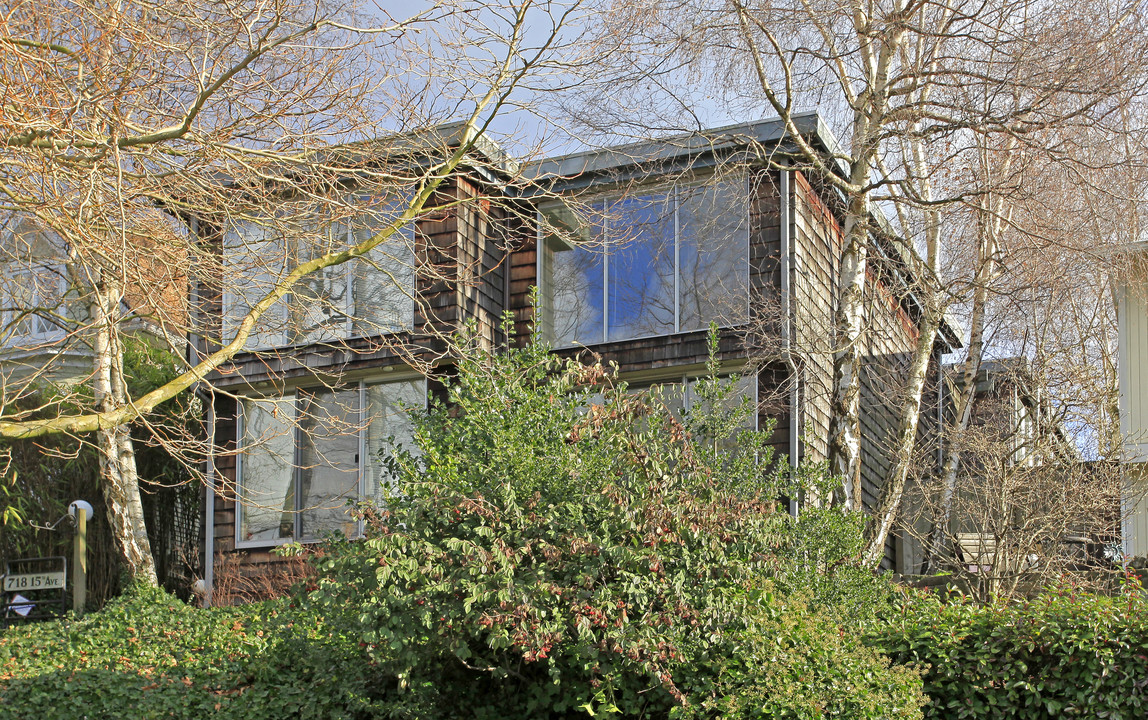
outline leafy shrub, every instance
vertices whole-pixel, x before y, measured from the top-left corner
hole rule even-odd
[[[924,690],[930,699],[926,717],[1026,720],[1072,717],[1126,720],[1148,716],[1148,602],[1139,591],[1112,598],[1065,589],[1046,593],[1028,601],[980,606],[965,602],[943,603],[929,596],[907,596],[902,610],[869,639],[897,662],[923,665]]]
[[[85,617],[10,628],[0,632],[0,717],[75,720],[85,718],[200,718],[257,720],[287,718],[357,718],[374,716],[374,703],[367,681],[368,663],[355,642],[340,635],[330,621],[292,608],[282,601],[207,610],[192,608],[158,590],[132,589],[97,613]]]
[[[369,533],[366,542],[335,542],[320,560],[318,590],[307,600],[318,614],[346,616],[384,677],[394,679],[387,711],[410,717],[526,718],[583,716],[609,710],[630,717],[813,718],[919,717],[919,681],[911,671],[889,667],[879,653],[863,647],[815,591],[809,606],[794,597],[793,584],[850,565],[851,542],[821,536],[822,553],[795,549],[811,532],[857,534],[836,510],[812,513],[802,526],[777,509],[776,497],[794,490],[787,470],[772,463],[767,434],[742,430],[753,403],[735,401],[731,384],[712,377],[698,382],[693,412],[678,412],[663,394],[633,394],[601,366],[559,365],[542,346],[532,346],[498,357],[475,353],[464,356],[443,400],[415,419],[419,453],[398,449],[388,458],[397,484],[386,513],[367,509]],[[875,594],[872,575],[855,575],[861,594]]]
[[[683,713],[687,717],[820,719],[825,718],[874,719],[881,718],[919,717],[923,700],[919,675],[906,668],[891,667],[888,659],[875,650],[858,645],[855,628],[846,629],[836,620],[788,599],[752,592],[747,598],[744,625],[731,634],[723,655],[715,658],[708,672],[718,677],[697,710]]]

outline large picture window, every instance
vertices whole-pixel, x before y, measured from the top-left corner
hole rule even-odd
[[[245,399],[241,402],[239,437],[237,541],[241,544],[270,544],[292,540],[311,541],[335,532],[354,537],[361,530],[350,512],[349,503],[359,500],[380,501],[387,478],[380,454],[389,439],[410,447],[413,440],[411,423],[403,408],[425,406],[425,379],[364,384],[334,389],[301,390],[290,396]]]
[[[411,223],[363,257],[316,271],[302,278],[283,298],[259,318],[246,348],[255,350],[385,334],[412,329],[414,320],[414,228]],[[276,287],[293,268],[330,252],[340,250],[370,239],[398,210],[376,210],[355,222],[338,224],[318,231],[313,223],[278,218],[261,221],[251,219],[230,224],[225,235],[224,322],[225,341],[233,337],[238,324],[255,303]]]
[[[542,207],[542,227],[549,229],[541,239],[539,266],[544,334],[556,347],[622,340],[703,329],[713,320],[724,327],[748,321],[749,289],[749,257],[748,182],[744,177],[733,180],[672,188],[661,191],[590,203],[592,219],[579,219],[564,205]]]

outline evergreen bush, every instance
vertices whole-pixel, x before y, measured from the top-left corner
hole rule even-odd
[[[773,462],[767,434],[743,429],[754,402],[733,397],[733,382],[711,375],[696,382],[691,411],[681,411],[670,390],[635,394],[601,365],[560,364],[540,345],[497,355],[466,353],[443,399],[415,418],[418,451],[397,448],[388,458],[395,482],[385,513],[367,509],[369,536],[364,542],[335,542],[319,563],[320,581],[308,601],[319,614],[344,614],[385,676],[394,680],[392,712],[412,717],[507,718],[577,717],[610,712],[622,717],[867,718],[919,717],[919,679],[859,643],[859,607],[876,602],[885,586],[856,563],[858,528],[837,510],[813,511],[796,522],[778,507],[777,497],[797,491],[787,467]],[[854,605],[848,622],[841,610]]]
[[[1033,599],[981,606],[957,598],[944,602],[927,595],[907,594],[899,610],[876,627],[868,643],[890,655],[896,662],[921,667],[925,691],[930,700],[925,712],[927,718],[991,720],[1043,720],[1055,718],[1104,718],[1110,720],[1131,720],[1148,716],[1148,603],[1137,585],[1115,598],[1080,592],[1072,588],[1052,589]]]

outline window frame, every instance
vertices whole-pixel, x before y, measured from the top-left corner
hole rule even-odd
[[[666,375],[660,374],[650,379],[638,378],[631,381],[624,376],[620,379],[626,380],[629,388],[642,392],[647,392],[653,387],[671,384],[682,389],[683,411],[691,412],[694,404],[696,392],[693,387],[697,381],[708,376],[703,368],[695,372],[682,372]],[[726,381],[732,376],[737,375],[740,381],[749,381],[749,394],[732,394],[733,398],[750,397],[753,401],[755,410],[752,414],[753,424],[751,430],[756,431],[760,430],[760,380],[757,371],[750,371],[750,365],[739,367],[721,368],[716,376],[719,381]]]
[[[687,183],[649,184],[629,193],[612,188],[587,196],[583,203],[593,206],[600,203],[603,207],[620,200],[652,198],[662,194],[672,198],[674,210],[674,265],[673,282],[674,304],[674,330],[642,334],[610,340],[610,275],[611,239],[609,229],[609,216],[604,212],[601,231],[603,236],[601,256],[602,292],[601,338],[593,341],[572,341],[559,343],[555,337],[551,319],[546,308],[542,308],[543,322],[539,323],[544,339],[557,349],[642,340],[703,331],[704,327],[682,330],[681,264],[682,232],[680,217],[682,202],[681,193],[689,189],[706,187],[715,179],[711,176],[704,178],[693,177]],[[543,214],[549,209],[566,206],[560,199],[541,204],[536,210],[535,257],[535,277],[542,303],[548,303],[550,289],[544,286],[545,259],[549,249],[547,243],[555,241],[547,238],[544,228]],[[745,295],[745,319],[735,323],[719,324],[719,328],[731,328],[751,322],[753,285],[752,280],[752,260],[753,232],[751,203],[747,202],[744,207],[746,234],[744,265],[746,282]],[[719,182],[724,183],[740,183],[748,199],[753,189],[751,172],[743,171]]]
[[[301,508],[300,477],[302,444],[298,419],[298,407],[303,400],[300,393],[345,390],[350,389],[349,384],[332,386],[297,386],[280,395],[255,395],[238,397],[236,407],[236,436],[234,549],[268,548],[296,542],[307,544],[321,542],[323,537],[301,538],[301,518],[305,509]],[[283,402],[288,402],[288,391],[297,415],[291,426],[292,450],[292,464],[289,490],[295,499],[292,514],[292,533],[290,537],[248,540],[243,537],[244,510],[245,506],[243,477],[245,462],[244,434],[247,422],[244,409],[244,400],[279,399]],[[368,480],[367,449],[370,410],[367,406],[368,387],[417,381],[421,387],[422,409],[427,409],[427,381],[425,376],[418,374],[405,374],[395,377],[389,376],[383,377],[373,376],[354,381],[358,395],[357,406],[358,490],[358,501],[369,499],[365,486]],[[364,532],[363,521],[359,519],[351,539],[362,537]]]
[[[299,311],[296,290],[317,274],[306,275],[272,307],[262,317],[275,319],[271,313],[282,312],[282,328],[269,331],[255,331],[252,335],[261,339],[274,336],[272,343],[254,344],[250,336],[242,352],[252,353],[345,342],[356,339],[413,331],[415,324],[418,275],[416,267],[417,251],[415,247],[418,219],[401,226],[393,236],[374,249],[383,248],[393,242],[401,242],[410,250],[410,286],[395,288],[408,301],[409,307],[397,327],[377,333],[365,334],[356,332],[355,288],[358,263],[371,264],[370,254],[352,259],[318,272],[332,270],[339,274],[344,287],[342,309],[341,331],[309,340],[293,339],[292,335],[301,335],[297,328],[293,328],[293,319]],[[240,227],[259,224],[253,217],[236,221],[230,220],[225,223],[221,250],[225,272],[233,272],[230,283],[225,282],[222,294],[221,325],[225,342],[231,338],[242,316],[233,312],[238,306],[249,308],[248,297],[237,290],[237,281],[245,274],[229,271],[229,236],[241,236]],[[286,233],[262,241],[272,242],[285,260],[279,275],[287,274],[292,266],[287,263],[301,254],[292,247],[293,237]],[[355,221],[340,221],[325,229],[334,238],[342,238],[342,247],[351,247],[355,242]],[[355,195],[354,199],[360,200],[364,197]]]
[[[8,287],[2,291],[3,301],[7,308],[3,311],[2,320],[5,328],[10,328],[3,344],[6,350],[32,350],[59,342],[65,338],[69,331],[41,313],[54,307],[67,313],[66,305],[70,288],[64,263],[58,261],[33,259],[26,265],[14,268],[10,265],[4,269],[5,283],[22,284],[29,289],[30,295],[29,307],[23,310],[18,308],[24,301],[18,300]],[[38,279],[49,276],[56,281],[52,289],[44,288]],[[27,332],[19,332],[19,323],[27,322],[31,330]],[[48,292],[55,292],[49,297]]]

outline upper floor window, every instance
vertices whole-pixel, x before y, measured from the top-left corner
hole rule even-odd
[[[732,180],[671,188],[645,194],[598,200],[589,204],[592,216],[589,221],[579,218],[563,204],[544,206],[541,211],[545,234],[540,241],[539,282],[542,294],[542,325],[546,338],[557,346],[598,343],[704,329],[712,320],[725,327],[749,320],[749,224],[748,181],[744,176]]]
[[[319,270],[300,279],[287,295],[261,317],[247,343],[247,349],[263,349],[393,333],[414,327],[414,227],[409,224],[363,257]],[[298,265],[367,240],[381,229],[395,212],[374,207],[359,220],[320,228],[315,221],[278,218],[231,223],[225,235],[224,331],[226,340],[232,338],[238,325],[252,306],[280,283]]]
[[[60,263],[37,261],[17,266],[12,264],[4,270],[2,301],[4,305],[4,330],[6,345],[18,347],[37,345],[57,341],[64,336],[65,330],[62,320],[72,314],[66,305],[68,286],[65,268]]]
[[[353,537],[362,530],[350,511],[350,504],[358,500],[380,501],[387,476],[380,455],[390,438],[410,448],[414,433],[404,407],[425,407],[426,385],[422,378],[381,383],[360,383],[347,387],[300,390],[290,395],[244,399],[240,404],[238,438],[240,451],[237,473],[237,539],[240,544],[271,544],[293,540],[316,540],[334,532]]]
[[[13,349],[35,349],[64,340],[70,332],[75,330],[85,314],[82,299],[69,275],[65,243],[53,232],[43,230],[30,222],[8,217],[9,224],[0,224],[0,341],[5,347]]]

